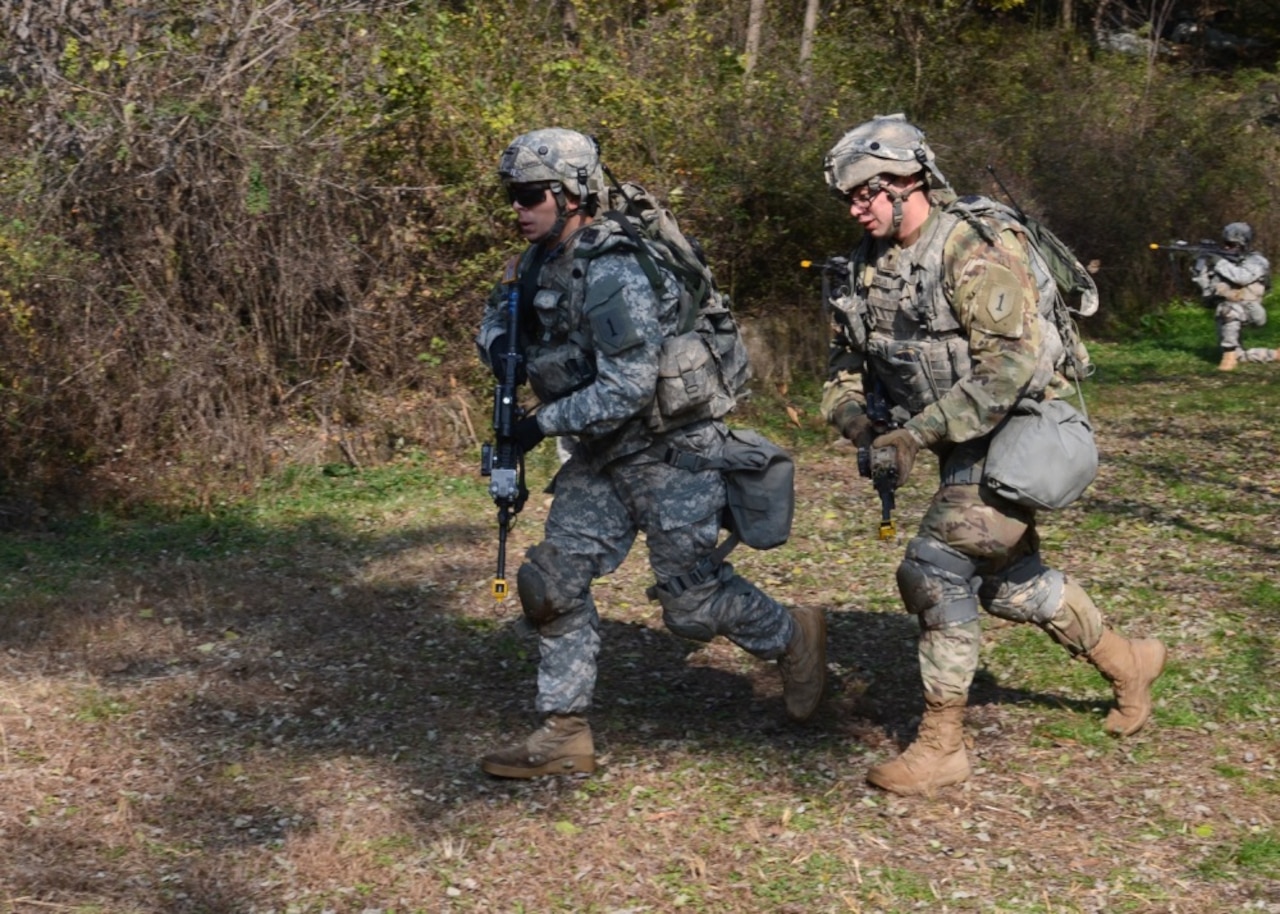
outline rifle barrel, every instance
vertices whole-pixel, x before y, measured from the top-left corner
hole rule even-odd
[[[510,516],[507,506],[503,503],[498,510],[499,536],[496,571],[492,587],[492,592],[495,599],[499,601],[505,600],[509,592],[505,574],[505,565],[507,536],[510,523]]]

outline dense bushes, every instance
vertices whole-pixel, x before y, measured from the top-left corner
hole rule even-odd
[[[318,427],[338,459],[360,462],[407,443],[454,450],[475,443],[482,380],[468,340],[486,287],[515,244],[492,171],[501,148],[515,133],[556,122],[597,134],[612,168],[669,196],[689,231],[701,238],[740,308],[777,328],[811,364],[817,281],[797,264],[850,246],[853,227],[822,189],[821,157],[846,128],[872,114],[903,110],[927,128],[946,172],[961,192],[996,190],[984,166],[992,163],[1023,207],[1045,217],[1087,259],[1098,258],[1108,332],[1134,326],[1175,292],[1174,275],[1145,249],[1149,241],[1215,234],[1225,221],[1249,219],[1263,241],[1280,238],[1275,202],[1277,82],[1259,71],[1208,74],[1095,51],[1081,38],[966,5],[890,2],[828,5],[810,62],[799,62],[800,2],[771,3],[759,57],[748,79],[741,54],[747,3],[602,2],[597,4],[351,0],[152,3],[143,8],[88,0],[76,5],[13,3],[5,12],[4,128],[0,129],[0,418],[0,485],[114,495],[177,479],[202,492],[292,458]],[[288,433],[290,419],[307,427],[301,441]]]

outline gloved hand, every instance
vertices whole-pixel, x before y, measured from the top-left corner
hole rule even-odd
[[[852,404],[847,404],[837,413],[834,423],[842,435],[857,447],[865,447],[870,444],[874,436],[874,432],[870,418],[856,406]]]
[[[902,486],[908,478],[921,444],[914,434],[906,428],[900,428],[889,432],[874,439],[872,449],[889,448],[894,449],[894,464],[897,476],[897,485]]]
[[[488,349],[489,362],[494,375],[499,383],[505,383],[505,356],[508,347],[507,334],[503,333],[493,340]],[[522,359],[517,364],[515,383],[520,386],[527,380]]]
[[[522,453],[527,453],[539,444],[546,436],[538,425],[536,416],[528,416],[517,421],[512,430],[512,435]]]

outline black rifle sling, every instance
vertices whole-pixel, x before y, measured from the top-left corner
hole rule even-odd
[[[521,333],[532,336],[536,331],[536,310],[534,306],[534,298],[538,289],[538,281],[542,266],[549,258],[551,252],[543,245],[539,245],[534,248],[523,273],[519,278],[518,308],[519,308],[518,322]]]

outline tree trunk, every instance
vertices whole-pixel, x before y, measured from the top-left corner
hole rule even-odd
[[[560,0],[559,9],[561,20],[562,35],[567,43],[576,48],[579,44],[580,38],[578,28],[578,21],[576,9],[573,0]]]
[[[817,19],[818,9],[820,0],[806,0],[806,4],[799,55],[799,64],[802,85],[808,85],[810,81],[812,68],[811,63]]]
[[[751,0],[750,5],[745,50],[744,75],[747,80],[751,78],[758,58],[764,14],[764,0]]]

